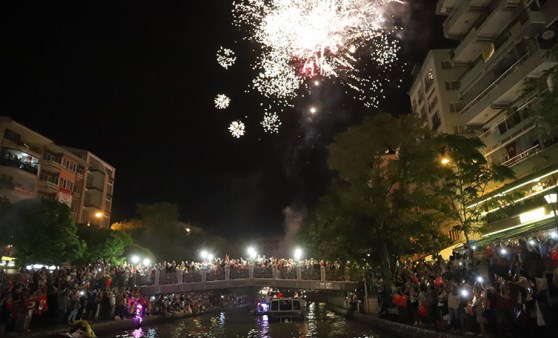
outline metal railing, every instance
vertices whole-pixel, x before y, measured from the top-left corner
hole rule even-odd
[[[258,280],[292,281],[297,282],[308,281],[331,282],[351,282],[348,268],[337,268],[321,266],[317,267],[294,266],[288,267],[266,266],[255,266],[249,265],[240,267],[218,267],[206,268],[198,270],[178,270],[170,272],[157,270],[153,270],[145,273],[137,273],[131,274],[126,284],[129,286],[139,287],[146,286],[162,286],[225,281],[244,281],[247,286],[251,281]]]

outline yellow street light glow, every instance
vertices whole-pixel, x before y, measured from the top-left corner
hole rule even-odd
[[[442,165],[446,165],[450,163],[450,159],[449,159],[445,157],[443,158],[442,158],[440,162],[441,162]]]
[[[96,218],[99,218],[103,217],[103,213],[101,212],[96,212],[95,215]]]

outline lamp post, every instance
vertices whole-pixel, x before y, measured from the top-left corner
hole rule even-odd
[[[555,224],[555,227],[558,228],[558,217],[556,207],[556,203],[558,198],[558,194],[556,193],[549,193],[545,195],[544,196],[544,197],[547,203],[550,204],[553,212]]]
[[[94,215],[95,218],[100,221],[100,219],[104,216],[103,212],[99,211],[97,211]],[[89,217],[87,225],[90,226],[91,224],[90,218]]]
[[[301,248],[295,248],[294,252],[294,256],[295,260],[299,261],[302,257],[303,252]]]
[[[257,256],[257,252],[255,248],[253,247],[248,247],[247,250],[248,257],[251,259],[255,259]]]

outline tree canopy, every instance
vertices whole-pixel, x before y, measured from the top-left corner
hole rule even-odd
[[[485,146],[479,138],[468,138],[457,135],[440,135],[442,149],[445,159],[440,176],[440,194],[445,200],[445,213],[454,225],[454,229],[463,232],[467,243],[469,243],[469,235],[477,230],[483,223],[484,216],[481,204],[475,203],[484,195],[489,184],[493,182],[500,182],[513,177],[513,171],[505,166],[491,165],[478,149]]]
[[[124,232],[84,225],[78,225],[78,236],[85,241],[87,245],[87,249],[79,260],[82,263],[91,263],[101,259],[114,264],[123,262],[125,258],[124,256],[125,248],[133,243],[132,239],[128,234]]]
[[[16,247],[15,258],[22,264],[33,263],[52,264],[56,265],[73,262],[81,257],[87,245],[78,236],[72,213],[68,206],[59,202],[41,199],[29,199],[15,203],[3,208],[2,221],[2,231],[6,233],[12,238],[7,240]]]
[[[387,270],[392,251],[403,254],[432,253],[444,247],[449,241],[440,231],[444,220],[439,210],[439,200],[433,188],[437,177],[436,165],[437,153],[436,141],[422,123],[413,116],[395,117],[388,114],[380,115],[365,118],[362,123],[351,127],[336,136],[329,148],[328,167],[338,173],[338,179],[332,183],[326,195],[322,197],[315,210],[313,221],[302,227],[300,234],[302,240],[321,256],[332,258],[341,257],[360,261],[369,255],[381,261]]]

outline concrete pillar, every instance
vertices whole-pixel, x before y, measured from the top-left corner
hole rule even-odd
[[[302,280],[302,271],[300,266],[296,266],[296,280]]]
[[[225,268],[225,280],[230,280],[230,266],[226,265]]]
[[[325,266],[320,265],[320,280],[322,281],[326,281],[326,271]]]
[[[158,270],[155,271],[154,280],[154,285],[159,285],[160,277],[160,271]]]
[[[182,284],[183,282],[183,277],[184,271],[179,269],[176,270],[177,278],[177,284]]]
[[[250,280],[253,279],[254,279],[254,266],[255,265],[252,264],[248,265],[249,272],[249,276],[248,276]]]
[[[201,282],[205,283],[206,281],[206,277],[207,271],[206,269],[202,269],[200,270],[201,278]]]

